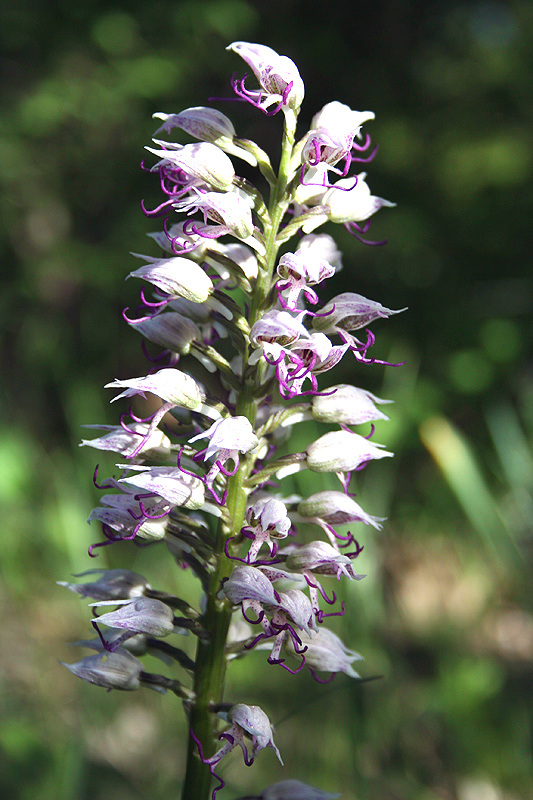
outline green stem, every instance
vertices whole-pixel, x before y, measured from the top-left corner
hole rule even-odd
[[[218,524],[213,562],[215,566],[210,581],[206,610],[201,621],[209,636],[208,641],[198,640],[195,663],[194,702],[191,707],[190,726],[201,743],[204,757],[208,757],[214,753],[214,715],[212,710],[215,705],[222,702],[226,668],[225,645],[232,612],[230,603],[217,598],[222,581],[230,575],[234,565],[225,555],[224,549],[228,539],[239,534],[244,523],[248,492],[244,485],[252,470],[256,458],[248,455],[241,458],[238,472],[228,480],[227,508],[231,525],[222,517]],[[269,295],[279,246],[277,237],[281,223],[288,206],[286,194],[291,156],[294,143],[294,125],[285,124],[279,171],[277,181],[272,188],[269,209],[272,225],[266,233],[266,250],[252,295],[249,321],[250,327],[263,315]],[[201,761],[196,743],[189,737],[186,773],[182,793],[182,800],[209,800],[211,777],[210,768]],[[253,380],[244,381],[237,405],[236,414],[246,416],[254,426],[257,408],[256,393],[263,380],[264,365],[259,362]],[[242,375],[247,373],[246,357]]]

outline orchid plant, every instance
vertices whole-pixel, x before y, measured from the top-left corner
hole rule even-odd
[[[135,690],[144,686],[181,697],[190,730],[183,799],[213,800],[224,785],[218,765],[238,745],[249,767],[261,750],[270,746],[283,764],[267,713],[247,699],[232,705],[223,698],[227,663],[258,649],[268,651],[268,663],[296,674],[306,667],[320,683],[341,672],[357,680],[353,664],[362,658],[323,624],[327,617],[345,612],[329,610],[337,601],[322,582],[361,580],[353,564],[362,548],[352,533],[340,533],[335,526],[358,522],[379,529],[383,520],[362,510],[349,491],[352,474],[372,461],[393,455],[373,440],[374,421],[388,418],[379,407],[388,402],[361,388],[345,384],[319,386],[320,378],[346,356],[361,365],[386,364],[369,353],[375,340],[367,325],[397,312],[350,290],[320,304],[318,289],[342,267],[341,256],[330,234],[314,232],[327,222],[340,223],[365,244],[371,215],[391,203],[370,194],[365,172],[352,173],[352,167],[372,161],[376,151],[360,127],[375,114],[355,111],[340,102],[330,102],[313,117],[310,130],[299,140],[294,136],[305,87],[294,62],[265,46],[238,41],[227,48],[244,59],[260,85],[250,89],[247,76],[232,80],[237,97],[269,116],[282,112],[285,124],[277,173],[265,151],[252,141],[238,137],[230,118],[211,107],[193,107],[176,114],[155,114],[162,122],[156,137],[180,129],[199,141],[184,145],[159,137],[148,150],[158,161],[147,169],[158,176],[164,198],[156,209],[144,209],[148,217],[164,216],[163,231],[150,234],[165,255],[140,257],[145,263],[128,275],[152,286],[149,297],[143,287],[139,309],[123,313],[128,324],[163,351],[147,376],[115,380],[106,387],[119,390],[114,401],[150,394],[158,399],[157,411],[145,418],[124,410],[117,426],[95,426],[102,434],[81,444],[118,454],[120,475],[94,484],[106,491],[88,519],[100,521],[105,539],[92,545],[88,554],[95,557],[102,546],[130,540],[139,545],[163,541],[179,566],[190,569],[201,585],[205,601],[196,609],[186,599],[153,589],[146,578],[126,569],[88,570],[98,579],[61,585],[93,601],[95,638],[78,643],[96,652],[66,667],[82,679],[108,689]],[[321,490],[305,498],[284,493],[283,478],[300,470],[337,474],[339,491]],[[324,800],[337,797],[296,780],[282,780],[266,788],[255,800]],[[338,426],[308,444],[305,452],[290,452],[291,427],[305,419]],[[182,670],[181,680],[144,671],[140,656],[149,651]],[[269,197],[235,172],[234,163],[240,159],[258,170]],[[198,638],[194,660],[171,641],[174,636],[190,634]],[[300,523],[317,528],[316,540],[299,541],[296,529]],[[371,433],[352,430],[368,423]]]

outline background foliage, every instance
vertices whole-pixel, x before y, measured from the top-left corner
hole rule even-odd
[[[362,504],[370,513],[391,518],[381,533],[362,531],[365,549],[357,565],[369,577],[346,591],[349,612],[336,629],[367,658],[361,672],[381,679],[360,685],[339,678],[328,688],[266,667],[264,652],[234,664],[228,697],[264,704],[277,726],[277,741],[290,775],[343,794],[344,800],[522,800],[533,795],[531,754],[533,646],[532,544],[533,414],[530,352],[533,288],[530,274],[531,226],[533,8],[529,2],[379,0],[373,3],[260,0],[110,0],[21,0],[1,5],[0,240],[3,286],[0,300],[3,349],[0,437],[0,499],[2,515],[0,792],[12,800],[169,798],[177,795],[184,755],[185,727],[177,700],[146,692],[110,695],[74,680],[56,661],[79,657],[65,644],[88,635],[88,609],[53,583],[95,565],[86,556],[87,546],[99,536],[84,523],[97,499],[90,480],[96,454],[77,449],[81,423],[115,421],[101,386],[107,381],[144,373],[140,342],[119,317],[123,306],[135,303],[138,288],[122,282],[133,263],[127,251],[150,252],[144,235],[157,227],[140,213],[139,199],[155,204],[158,186],[136,166],[154,129],[153,111],[175,111],[229,94],[229,75],[241,66],[224,48],[235,39],[261,42],[294,59],[306,83],[304,122],[332,98],[377,114],[368,128],[381,149],[368,178],[374,193],[398,202],[398,208],[378,215],[371,234],[390,240],[385,248],[369,248],[341,235],[345,266],[334,291],[350,289],[407,312],[375,327],[381,356],[406,363],[401,369],[367,368],[354,380],[396,401],[390,422],[377,435],[397,456],[369,469],[358,487]],[[127,545],[101,552],[97,566],[130,566],[169,591],[183,585],[161,547],[140,552]],[[251,792],[281,778],[272,753],[265,752],[250,772],[235,761],[226,768],[228,798]],[[235,104],[218,106],[237,120],[238,132],[269,148],[278,138],[277,123]]]

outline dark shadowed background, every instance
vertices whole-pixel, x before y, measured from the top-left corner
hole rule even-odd
[[[234,39],[265,43],[296,61],[306,85],[301,132],[321,106],[334,98],[377,117],[365,126],[381,149],[368,171],[372,192],[399,204],[376,215],[371,237],[389,239],[383,248],[369,248],[334,228],[346,265],[327,293],[351,290],[406,312],[374,325],[376,355],[406,366],[348,368],[343,377],[395,400],[390,422],[379,426],[376,437],[397,455],[369,468],[357,485],[362,506],[371,514],[390,517],[382,532],[360,531],[365,548],[357,567],[369,577],[345,590],[348,613],[334,625],[347,644],[366,656],[360,674],[380,679],[359,685],[342,676],[325,688],[265,664],[266,653],[254,653],[231,669],[228,698],[261,703],[276,724],[276,740],[287,766],[283,773],[271,751],[262,752],[251,771],[236,757],[224,767],[229,800],[290,776],[342,794],[345,800],[525,800],[533,796],[532,759],[533,593],[531,588],[533,459],[531,222],[533,5],[529,2],[331,2],[219,0],[123,0],[17,0],[0,6],[0,216],[2,365],[0,435],[1,572],[0,605],[0,794],[9,800],[165,800],[178,797],[187,734],[179,701],[144,690],[127,696],[84,685],[57,663],[81,657],[65,643],[89,636],[87,605],[53,583],[92,566],[86,547],[100,536],[84,522],[98,498],[90,480],[96,453],[78,449],[83,423],[116,421],[104,382],[146,373],[139,338],[120,318],[123,306],[135,304],[139,287],[123,279],[137,264],[128,251],[157,253],[145,235],[159,226],[140,212],[140,198],[154,206],[159,198],[157,182],[138,166],[156,126],[150,115],[205,104],[209,97],[231,96],[229,79],[244,63],[224,49]],[[162,546],[143,551],[117,544],[99,555],[98,566],[127,566],[142,572],[156,587],[187,594],[193,580],[176,571]],[[242,105],[216,104],[236,121],[238,132],[270,149],[279,141],[279,122]],[[155,661],[151,671],[169,670]]]

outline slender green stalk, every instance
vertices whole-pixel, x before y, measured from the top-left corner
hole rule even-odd
[[[231,525],[222,516],[218,525],[214,557],[215,568],[211,577],[206,609],[202,622],[203,626],[210,635],[207,641],[198,640],[195,664],[194,702],[191,709],[190,724],[195,736],[200,741],[204,757],[212,755],[214,748],[214,722],[213,707],[223,701],[226,664],[225,647],[232,611],[230,603],[217,598],[222,581],[230,575],[233,567],[224,550],[227,540],[240,532],[245,520],[247,493],[243,484],[253,468],[254,457],[249,455],[242,459],[237,473],[228,480],[227,508]],[[261,316],[270,291],[278,250],[277,235],[288,205],[288,200],[285,194],[289,176],[288,172],[294,141],[294,131],[285,124],[279,170],[276,184],[272,188],[269,209],[272,224],[269,230],[264,231],[266,243],[264,265],[260,270],[251,300],[250,321],[251,327]],[[182,800],[208,800],[212,775],[208,766],[199,758],[198,748],[193,738],[189,737],[186,772],[182,793]],[[254,425],[257,408],[254,393],[261,381],[264,364],[260,364],[256,370],[254,381],[243,384],[237,407],[237,413],[247,417]],[[242,370],[245,376],[247,362]]]

